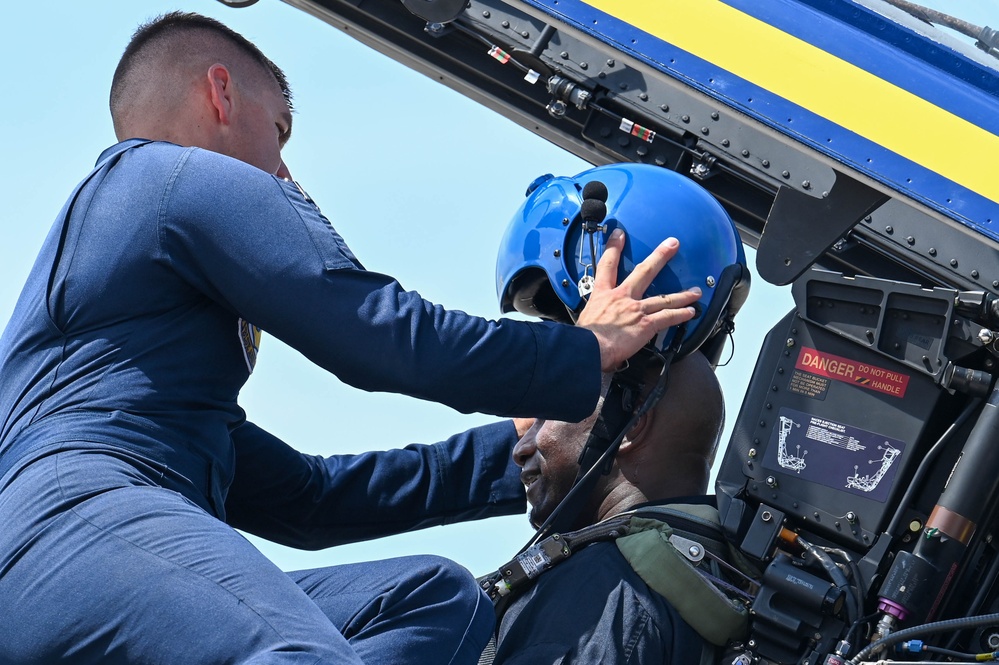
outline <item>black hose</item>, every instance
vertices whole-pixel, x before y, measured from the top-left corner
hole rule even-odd
[[[827,573],[836,587],[844,591],[848,598],[847,607],[847,625],[853,625],[859,618],[858,608],[859,604],[856,596],[848,580],[843,572],[826,552],[812,545],[799,536],[795,540],[803,549],[820,563]]]
[[[970,402],[930,449],[921,461],[898,506],[892,520],[887,529],[887,534],[892,538],[896,537],[896,533],[915,492],[922,489],[922,482],[925,476],[933,467],[933,462],[954,433],[963,426],[981,402],[981,399],[975,399]]]
[[[913,636],[925,633],[934,633],[988,625],[999,621],[999,613],[986,614],[974,617],[964,617],[929,623],[898,631],[867,646],[851,659],[850,664],[859,665],[866,656],[884,649]]]

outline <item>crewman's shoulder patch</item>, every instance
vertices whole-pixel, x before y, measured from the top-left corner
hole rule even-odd
[[[259,349],[262,333],[261,329],[241,318],[238,320],[238,333],[248,371],[252,373],[255,366]]]

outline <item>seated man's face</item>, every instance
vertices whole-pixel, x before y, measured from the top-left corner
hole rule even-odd
[[[578,458],[597,416],[596,412],[580,423],[538,420],[518,442],[513,450],[513,461],[522,468],[521,479],[527,491],[527,500],[531,504],[530,521],[535,528],[539,527],[568,493],[578,472]]]

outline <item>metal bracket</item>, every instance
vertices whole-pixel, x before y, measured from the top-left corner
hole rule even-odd
[[[705,557],[705,551],[703,546],[696,541],[673,534],[669,537],[669,541],[680,554],[693,563],[699,563]]]
[[[780,187],[766,222],[757,252],[757,270],[762,278],[775,285],[785,285],[794,281],[862,219],[888,200],[888,196],[837,171],[836,181],[826,197],[817,198],[785,186]]]

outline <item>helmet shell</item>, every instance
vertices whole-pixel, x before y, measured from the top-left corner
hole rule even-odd
[[[653,165],[628,163],[600,166],[571,177],[541,176],[530,185],[526,199],[514,215],[502,240],[497,261],[497,290],[502,312],[516,311],[555,320],[573,321],[585,303],[578,286],[586,274],[592,275],[611,232],[618,227],[625,231],[626,241],[618,271],[618,284],[665,239],[672,236],[680,241],[679,253],[663,268],[646,291],[645,296],[673,293],[697,286],[703,293],[697,315],[687,326],[685,338],[706,338],[698,329],[705,325],[714,328],[719,320],[705,321],[703,316],[716,296],[728,299],[732,293],[718,294],[721,272],[733,264],[745,265],[745,255],[738,232],[729,215],[713,196],[694,181],[670,170]],[[591,181],[600,181],[607,187],[606,216],[596,234],[584,234],[581,213],[583,188]],[[670,342],[669,335],[660,337],[657,345],[662,347]]]

